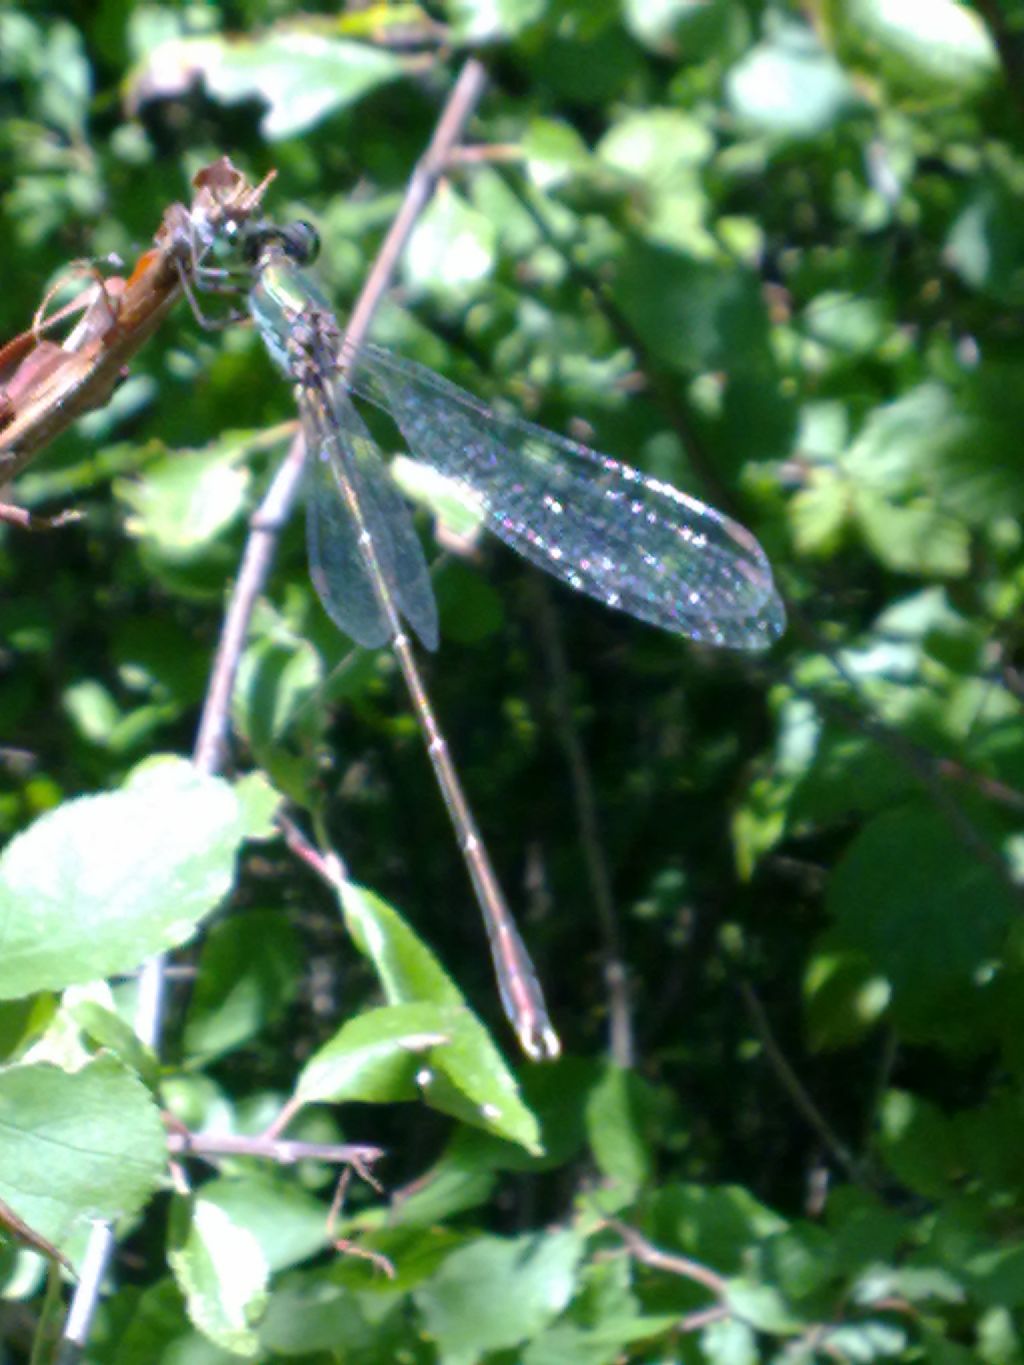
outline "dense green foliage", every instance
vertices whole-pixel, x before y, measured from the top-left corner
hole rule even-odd
[[[0,339],[18,333],[74,259],[139,255],[196,170],[225,152],[255,180],[276,166],[268,211],[314,220],[325,239],[319,278],[342,312],[355,296],[466,53],[483,55],[492,79],[461,156],[418,225],[373,335],[464,385],[724,507],[765,545],[791,613],[788,636],[767,655],[742,657],[692,645],[574,596],[485,539],[454,546],[406,460],[440,601],[442,648],[424,667],[467,787],[544,979],[566,1055],[551,1066],[522,1065],[497,1003],[471,892],[390,654],[354,652],[327,621],[309,584],[299,517],[283,537],[268,598],[258,607],[235,700],[231,771],[202,779],[186,764],[226,599],[253,509],[291,435],[294,406],[250,327],[202,333],[182,306],[140,356],[113,399],[34,460],[14,492],[36,510],[81,509],[84,521],[49,535],[0,530],[0,947],[0,1200],[80,1267],[90,1216],[118,1218],[118,1251],[85,1357],[89,1362],[422,1361],[592,1365],[622,1361],[1024,1361],[1024,1086],[1022,595],[1024,352],[1024,5],[992,0],[472,0],[303,11],[281,0],[185,5],[0,6]],[[160,1110],[193,1133],[259,1134],[291,1099],[294,1139],[380,1145],[379,1187],[354,1177],[331,1221],[337,1166],[228,1155],[170,1181]],[[27,1359],[44,1301],[45,1260],[0,1229],[0,1363]],[[136,967],[168,946],[175,954],[160,1058],[132,1035]],[[285,847],[272,825],[276,802],[341,857],[351,878],[337,900]],[[627,968],[631,1038],[610,1045],[610,959]]]

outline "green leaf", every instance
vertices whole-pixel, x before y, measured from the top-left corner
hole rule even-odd
[[[1024,1244],[1015,1240],[1008,1245],[988,1247],[966,1258],[963,1267],[965,1277],[973,1292],[986,1303],[1019,1311],[1024,1302]]]
[[[186,561],[200,554],[242,515],[247,503],[250,475],[240,457],[241,438],[223,439],[204,451],[172,453],[148,466],[143,476],[116,481],[115,490],[127,509],[126,530],[167,561]]]
[[[106,1008],[95,1000],[74,998],[76,993],[73,987],[63,997],[64,1008],[90,1044],[104,1049],[141,1077],[149,1087],[155,1090],[159,1083],[159,1063],[154,1053],[141,1040],[126,1020],[110,1008]]]
[[[256,1358],[260,1347],[254,1327],[267,1306],[268,1267],[257,1239],[249,1230],[234,1222],[228,1211],[200,1196],[191,1201],[180,1201],[172,1216],[172,1247],[167,1258],[186,1300],[189,1317],[213,1342],[245,1358]]]
[[[709,161],[714,151],[714,141],[708,127],[697,118],[679,111],[659,109],[630,115],[619,119],[600,142],[598,154],[602,162],[622,174],[640,181],[650,189],[699,188],[695,172]]]
[[[534,1337],[560,1313],[573,1296],[583,1245],[571,1230],[506,1239],[479,1237],[471,1244],[449,1255],[431,1281],[414,1292],[414,1297],[429,1335],[433,1338],[443,1359],[453,1364],[474,1361],[489,1352],[512,1349]]]
[[[404,73],[402,59],[381,48],[348,41],[318,30],[312,23],[293,22],[255,37],[175,39],[154,48],[129,80],[129,94],[137,106],[151,99],[180,96],[197,76],[201,77],[211,97],[227,104],[256,99],[269,106],[260,124],[263,135],[271,140],[293,137],[312,128],[331,114],[354,103],[373,90]]]
[[[597,1328],[582,1328],[566,1321],[560,1321],[532,1338],[523,1349],[521,1355],[522,1365],[612,1365],[626,1358],[624,1348],[634,1343],[656,1338],[671,1331],[679,1319],[668,1316],[644,1316],[638,1313],[634,1316],[603,1320]]]
[[[118,1062],[105,1056],[70,1074],[47,1064],[17,1066],[0,1071],[0,1197],[30,1226],[78,1260],[84,1249],[84,1236],[90,1219],[117,1219],[135,1214],[161,1185],[166,1163],[166,1139],[157,1107],[145,1086]]]
[[[506,620],[506,606],[500,594],[490,582],[471,566],[453,560],[447,566],[437,585],[436,593],[441,617],[443,638],[454,643],[474,645],[497,636]]]
[[[111,1314],[112,1336],[117,1342],[116,1365],[152,1365],[156,1361],[178,1360],[183,1365],[237,1365],[238,1357],[225,1351],[197,1332],[188,1319],[181,1293],[171,1277],[166,1275],[140,1292],[122,1290],[106,1299],[103,1307]]]
[[[230,1219],[233,1226],[250,1232],[258,1243],[270,1272],[275,1273],[298,1263],[321,1251],[329,1242],[329,1209],[280,1173],[258,1170],[230,1178],[217,1178],[202,1184],[202,1199],[223,1211]]]
[[[276,1288],[260,1331],[260,1341],[264,1351],[273,1351],[276,1357],[310,1360],[310,1352],[323,1352],[326,1360],[336,1355],[342,1342],[346,1365],[375,1365],[379,1362],[401,1360],[413,1347],[409,1340],[408,1311],[403,1298],[390,1303],[380,1295],[355,1292],[348,1285],[333,1283],[323,1278],[303,1277]]]
[[[1015,898],[996,872],[952,836],[947,822],[927,805],[913,804],[874,817],[854,839],[830,876],[826,899],[843,943],[865,955],[867,962],[893,984],[893,1007],[906,1028],[930,1030],[938,1025],[954,1029],[964,996],[970,998],[1004,948],[1006,934],[1018,915]]]
[[[601,141],[598,150],[599,159],[647,198],[649,208],[646,240],[704,258],[716,256],[720,247],[706,227],[709,209],[704,176],[714,151],[714,139],[703,121],[680,112],[661,109],[627,114],[618,120]]]
[[[294,930],[282,912],[249,910],[213,926],[204,943],[185,1027],[184,1045],[187,1055],[207,1059],[233,1051],[278,1019],[297,993],[301,957]]]
[[[603,1175],[633,1191],[646,1182],[650,1175],[650,1158],[641,1130],[641,1117],[645,1103],[649,1104],[650,1097],[644,1084],[635,1073],[608,1065],[604,1075],[587,1098],[587,1127],[589,1143]]]
[[[378,1099],[409,1099],[416,1093],[410,1078],[421,1073],[424,1099],[432,1106],[535,1151],[540,1151],[537,1122],[519,1098],[517,1083],[484,1028],[466,1006],[463,997],[435,957],[391,906],[365,889],[345,881],[341,891],[342,911],[355,945],[372,961],[392,1010],[372,1012],[386,1025],[381,1038],[375,1043],[372,1026],[363,1026],[359,1019],[351,1021],[320,1054],[330,1071],[336,1059],[330,1050],[338,1043],[344,1056],[342,1071],[346,1075],[351,1063],[359,1072],[361,1065],[347,1054],[366,1048],[367,1084],[376,1091],[379,1064],[384,1089],[394,1085],[394,1095],[379,1094]],[[429,1068],[417,1061],[412,1066],[400,1040],[406,1029],[415,1035],[435,1035],[445,1043],[431,1053]],[[378,1058],[377,1042],[385,1049]],[[359,1025],[354,1035],[345,1031]]]
[[[759,1331],[780,1335],[793,1335],[808,1325],[794,1314],[779,1291],[773,1286],[755,1282],[744,1278],[737,1278],[726,1282],[725,1299],[730,1309],[738,1318]]]
[[[94,681],[85,681],[66,690],[63,699],[65,709],[81,735],[95,743],[101,743],[121,719],[121,714],[110,692]]]
[[[447,0],[446,8],[457,40],[462,43],[476,45],[514,36],[543,16],[546,7],[545,0]]]
[[[91,68],[83,46],[83,36],[78,27],[63,20],[44,26],[31,23],[16,12],[0,16],[0,47],[5,74],[30,78],[34,84],[41,117],[64,135],[73,138],[84,138],[89,107],[93,92]]]
[[[840,1273],[859,1273],[865,1265],[896,1261],[907,1235],[908,1219],[890,1208],[884,1207],[877,1198],[850,1186],[835,1189],[827,1202],[826,1221],[831,1241],[831,1252],[836,1271]]]
[[[904,1353],[908,1345],[909,1333],[899,1325],[887,1321],[867,1321],[836,1327],[823,1333],[821,1340],[822,1350],[830,1352],[840,1359],[855,1361],[866,1361],[895,1359]],[[932,1361],[942,1359],[929,1352]]]
[[[487,1031],[475,1016],[465,1007],[440,1007],[447,1021],[448,1042],[431,1054],[431,1070],[422,1078],[423,1096],[431,1106],[525,1148],[536,1157],[543,1153],[537,1120],[521,1099],[515,1077],[497,1049]]]
[[[448,188],[436,196],[417,222],[402,259],[403,277],[414,292],[470,293],[493,272],[495,260],[495,229],[489,219],[474,208],[454,190]]]
[[[981,181],[952,226],[944,255],[961,279],[972,288],[985,291],[1004,305],[1018,305],[1024,298],[1024,269],[1021,264],[1024,241],[1015,195],[1003,181],[995,179],[988,183]]]
[[[0,1003],[0,1062],[9,1059],[24,1050],[28,1043],[42,1034],[51,1023],[57,1011],[57,1000],[52,994],[47,993],[39,995]]]
[[[5,947],[0,963],[0,997],[7,998],[132,970],[151,954],[186,941],[204,916],[212,912],[230,889],[241,833],[237,801],[228,783],[200,775],[190,764],[175,760],[141,768],[120,792],[72,800],[46,815],[11,842],[0,859],[0,933]]]
[[[937,1303],[963,1304],[967,1296],[963,1285],[945,1270],[935,1267],[903,1267],[873,1266],[858,1279],[854,1295],[857,1303],[887,1307],[896,1296],[912,1304]]]
[[[958,101],[982,91],[998,73],[998,58],[992,41],[979,15],[956,0],[928,0],[924,3],[889,4],[886,0],[828,0],[825,8],[838,35],[841,53],[847,60],[860,61],[900,92],[941,102]]]
[[[885,978],[872,968],[866,954],[834,946],[825,939],[809,962],[804,983],[807,1020],[812,1046],[823,1050],[845,1047],[863,1038],[880,1021],[891,1002],[891,988]]]
[[[1019,479],[1014,477],[1013,463],[1024,413],[1024,370],[1015,356],[993,355],[984,366],[965,377],[961,398],[961,418],[943,429],[942,438],[932,443],[928,471],[941,495],[944,510],[957,513],[974,525],[985,527],[991,520],[1009,515],[1019,517],[1024,511],[1024,490]],[[1001,300],[1013,288],[1008,281],[1000,291]]]
[[[930,1199],[940,1199],[951,1194],[966,1155],[953,1125],[935,1106],[908,1092],[893,1090],[886,1095],[879,1111],[880,1145],[890,1169],[906,1187]]]
[[[623,254],[614,285],[615,301],[654,352],[666,363],[683,370],[734,369],[738,357],[742,366],[751,366],[765,359],[768,337],[767,322],[761,290],[754,276],[731,262],[728,266],[687,257],[679,252],[635,242]]]
[[[446,1041],[447,1013],[431,1003],[402,1004],[371,1010],[348,1021],[340,1030],[305,1063],[298,1080],[295,1099],[301,1103],[359,1101],[377,1103],[407,1101],[418,1098],[416,1076],[424,1066],[423,1054]]]
[[[534,183],[543,188],[549,188],[570,179],[575,175],[588,172],[592,169],[592,157],[589,149],[577,130],[568,121],[534,118],[529,124],[521,141],[521,148],[527,164],[527,169]]]
[[[738,1273],[753,1244],[786,1230],[786,1221],[757,1200],[746,1190],[737,1186],[710,1186],[671,1183],[662,1186],[651,1200],[648,1213],[649,1226],[645,1229],[658,1245],[682,1250],[724,1274]]]
[[[388,1002],[393,1005],[418,1002],[430,1002],[443,1005],[464,1005],[464,998],[433,953],[390,905],[368,889],[346,880],[341,888],[341,904],[346,926],[357,949],[372,962]]]
[[[623,20],[634,38],[658,54],[691,63],[728,56],[743,45],[748,30],[749,18],[729,0],[623,0]]]
[[[419,1003],[394,1005],[370,1011],[351,1020],[307,1062],[299,1078],[295,1097],[303,1104],[326,1101],[398,1102],[423,1097],[431,1106],[539,1153],[538,1124],[520,1099],[515,1081],[484,1029],[464,1005]]]
[[[819,343],[827,353],[830,368],[847,365],[878,350],[888,335],[890,325],[880,302],[837,290],[819,293],[803,316],[805,334]]]
[[[420,1227],[430,1229],[459,1213],[485,1205],[496,1186],[504,1152],[491,1136],[470,1128],[462,1128],[454,1136],[439,1159],[417,1181],[415,1187],[403,1194],[401,1219],[403,1228]]]
[[[702,1330],[700,1340],[703,1357],[712,1365],[757,1365],[761,1358],[755,1331],[745,1322],[732,1318],[710,1324]]]
[[[775,34],[750,51],[731,71],[726,84],[730,107],[743,125],[772,137],[809,139],[823,135],[855,102],[854,86],[838,62],[823,48],[812,30],[796,23],[777,23]]]
[[[285,742],[295,728],[302,726],[307,732],[317,724],[316,708],[312,703],[323,680],[323,666],[318,652],[308,641],[264,639],[253,644],[243,655],[233,698],[233,715],[241,733],[259,758],[266,762],[274,747]]]
[[[389,473],[409,499],[427,508],[442,522],[447,533],[453,539],[473,547],[478,540],[483,521],[480,507],[466,490],[425,463],[406,455],[399,454],[390,462]]]
[[[926,383],[909,390],[896,400],[877,407],[870,413],[842,460],[843,467],[860,489],[867,489],[892,496],[919,493],[926,488],[936,451],[957,438],[966,426],[952,391],[939,383]]]
[[[921,500],[907,506],[898,506],[860,489],[854,498],[856,516],[865,538],[879,561],[894,571],[925,576],[960,577],[967,573],[970,565],[970,544],[968,530],[962,523],[944,514],[930,501]]]
[[[233,787],[239,803],[240,817],[248,839],[255,840],[276,838],[280,834],[274,820],[281,806],[281,795],[276,792],[263,773],[255,771],[238,780]]]

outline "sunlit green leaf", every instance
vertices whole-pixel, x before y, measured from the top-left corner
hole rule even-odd
[[[5,943],[0,969],[0,996],[9,997],[134,969],[149,954],[186,940],[203,917],[213,911],[230,888],[241,831],[236,800],[227,783],[200,775],[191,765],[171,762],[141,771],[122,791],[69,802],[39,820],[7,847],[0,862],[0,927]]]
[[[218,1204],[199,1196],[188,1205],[180,1204],[175,1212],[174,1244],[167,1257],[186,1300],[190,1318],[214,1342],[240,1356],[253,1359],[258,1353],[258,1339],[253,1329],[266,1307],[268,1267],[257,1238]]]
[[[403,272],[408,285],[415,291],[471,291],[493,271],[495,230],[489,220],[475,210],[455,190],[447,190],[439,195],[419,220],[403,258]]]
[[[268,31],[263,35],[240,40],[217,37],[173,40],[153,48],[131,78],[131,96],[136,105],[181,94],[199,76],[212,97],[228,104],[255,99],[269,106],[260,124],[267,139],[288,138],[309,129],[333,112],[361,98],[376,87],[401,75],[403,68],[400,59],[381,49],[340,39],[307,23]]]
[[[981,90],[996,75],[997,59],[993,44],[980,16],[957,0],[910,0],[897,6],[881,0],[829,0],[825,7],[840,39],[842,56],[863,61],[869,70],[891,81],[898,91],[940,100],[958,99]]]
[[[306,1259],[322,1249],[329,1239],[328,1208],[291,1182],[270,1171],[257,1171],[231,1178],[217,1178],[203,1184],[202,1195],[204,1203],[214,1205],[228,1216],[234,1228],[243,1228],[256,1237],[270,1271],[275,1272]]]
[[[657,53],[691,62],[717,57],[722,60],[734,55],[747,35],[747,16],[727,0],[623,0],[624,20],[633,37]]]
[[[423,1099],[430,1105],[535,1151],[540,1151],[536,1121],[520,1099],[515,1080],[484,1030],[463,1004],[407,1003],[370,1011],[351,1020],[304,1065],[295,1096],[300,1103],[354,1100],[378,1103]]]
[[[143,539],[163,556],[169,558],[186,558],[199,552],[225,528],[236,520],[245,506],[249,477],[245,467],[239,463],[237,452],[230,443],[225,450],[188,454],[179,452],[148,468],[143,478],[120,481],[118,489],[129,510],[126,526],[130,533]]]
[[[811,30],[794,24],[780,24],[773,35],[751,51],[731,70],[727,84],[729,101],[733,111],[743,123],[774,137],[809,138],[823,133],[835,123],[854,101],[854,88],[842,68],[820,44]]]
[[[418,1096],[416,1077],[424,1066],[423,1055],[448,1040],[441,1026],[448,1021],[442,1009],[430,1004],[404,1004],[370,1011],[351,1020],[305,1064],[299,1078],[296,1095],[301,1103],[354,1100],[379,1103],[415,1100]]]
[[[622,1182],[630,1189],[642,1184],[649,1174],[650,1164],[642,1129],[642,1116],[644,1105],[649,1099],[638,1079],[629,1072],[610,1067],[591,1094],[586,1108],[589,1140],[603,1174],[609,1179]]]
[[[466,1358],[467,1353],[513,1348],[537,1333],[564,1308],[572,1294],[582,1247],[575,1235],[568,1231],[544,1237],[524,1236],[515,1239],[479,1238],[474,1244],[450,1254],[430,1283],[414,1295],[428,1332],[448,1359]]]
[[[827,901],[845,943],[858,950],[892,983],[894,1007],[909,1026],[920,1028],[929,1020],[934,1027],[962,992],[980,984],[999,954],[1016,913],[1014,897],[994,868],[981,863],[952,836],[944,818],[916,802],[874,817],[852,842],[830,878]]]
[[[346,923],[356,945],[371,960],[389,1002],[395,1004],[423,1001],[455,1006],[464,1004],[463,997],[431,951],[392,907],[368,890],[346,880],[342,890],[342,907]]]
[[[32,1228],[63,1248],[75,1233],[73,1257],[77,1260],[84,1248],[84,1235],[92,1218],[116,1218],[136,1213],[160,1186],[166,1161],[166,1139],[157,1106],[141,1081],[112,1058],[100,1058],[72,1075],[46,1064],[11,1067],[0,1071],[0,1196]]]

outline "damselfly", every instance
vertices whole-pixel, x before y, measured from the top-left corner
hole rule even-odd
[[[319,242],[307,223],[279,226],[252,223],[245,234],[252,273],[249,308],[273,360],[296,388],[311,480],[307,538],[312,579],[327,612],[340,628],[362,646],[392,645],[406,682],[484,915],[503,1005],[525,1052],[533,1058],[554,1057],[559,1049],[535,970],[502,895],[415,663],[403,618],[429,650],[438,644],[437,610],[426,561],[408,510],[387,472],[381,454],[351,400],[354,393],[390,414],[416,457],[452,481],[493,531],[520,554],[579,590],[646,621],[707,643],[751,650],[765,649],[782,632],[785,617],[767,559],[754,537],[740,525],[675,488],[518,418],[501,415],[424,367],[369,344],[344,355],[343,330],[312,280],[299,268],[314,258]]]

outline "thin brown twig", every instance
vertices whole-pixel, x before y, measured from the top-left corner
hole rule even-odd
[[[685,1334],[691,1334],[717,1322],[729,1319],[732,1315],[730,1310],[724,1305],[715,1305],[696,1311],[687,1314],[679,1320],[676,1330]]]
[[[230,1156],[252,1157],[281,1165],[291,1165],[304,1160],[316,1160],[350,1166],[363,1178],[369,1179],[369,1167],[385,1155],[383,1148],[367,1144],[325,1143],[267,1137],[265,1133],[253,1135],[236,1134],[199,1133],[175,1129],[167,1135],[168,1150],[175,1156],[194,1156],[209,1160]]]
[[[389,1258],[385,1255],[342,1236],[336,1231],[350,1180],[351,1167],[347,1167],[340,1175],[328,1215],[328,1234],[334,1247],[339,1253],[368,1261],[384,1273],[387,1278],[392,1280],[396,1279],[396,1270]]]
[[[284,813],[279,813],[276,821],[283,834],[287,847],[335,892],[341,894],[346,880],[346,872],[340,856],[333,851],[325,854],[314,846],[295,822]]]
[[[695,1332],[715,1322],[733,1318],[744,1322],[743,1314],[732,1307],[728,1299],[729,1279],[687,1256],[662,1250],[635,1229],[614,1219],[608,1219],[605,1224],[620,1236],[628,1252],[640,1263],[701,1285],[715,1296],[716,1302],[704,1308],[695,1310],[681,1317],[675,1329],[685,1333]],[[836,1327],[835,1323],[814,1322],[809,1325],[799,1338],[801,1345],[812,1351],[816,1345],[832,1355],[827,1337]],[[891,1311],[900,1311],[901,1304],[894,1299],[884,1303]],[[846,1359],[839,1352],[835,1352],[836,1359]]]
[[[666,1252],[650,1241],[635,1229],[615,1219],[608,1219],[607,1226],[619,1235],[631,1255],[640,1262],[654,1269],[662,1270],[701,1285],[721,1300],[727,1291],[727,1282],[726,1278],[695,1260],[682,1254]]]
[[[833,1129],[800,1080],[778,1043],[760,999],[750,983],[740,978],[738,986],[741,996],[768,1059],[792,1103],[853,1183],[868,1189],[872,1188],[865,1177],[863,1166]]]
[[[987,799],[1017,812],[1024,812],[1024,793],[993,777],[973,770],[953,758],[937,757],[935,761],[938,774],[946,779],[974,788]]]
[[[527,159],[521,143],[500,144],[496,143],[487,143],[478,145],[458,146],[453,149],[449,164],[453,166],[462,165],[475,166],[483,164],[510,163],[520,164]]]
[[[74,1268],[62,1251],[28,1224],[4,1201],[0,1199],[0,1227],[6,1230],[16,1241],[29,1247],[50,1260],[58,1262],[72,1274],[76,1274]]]

